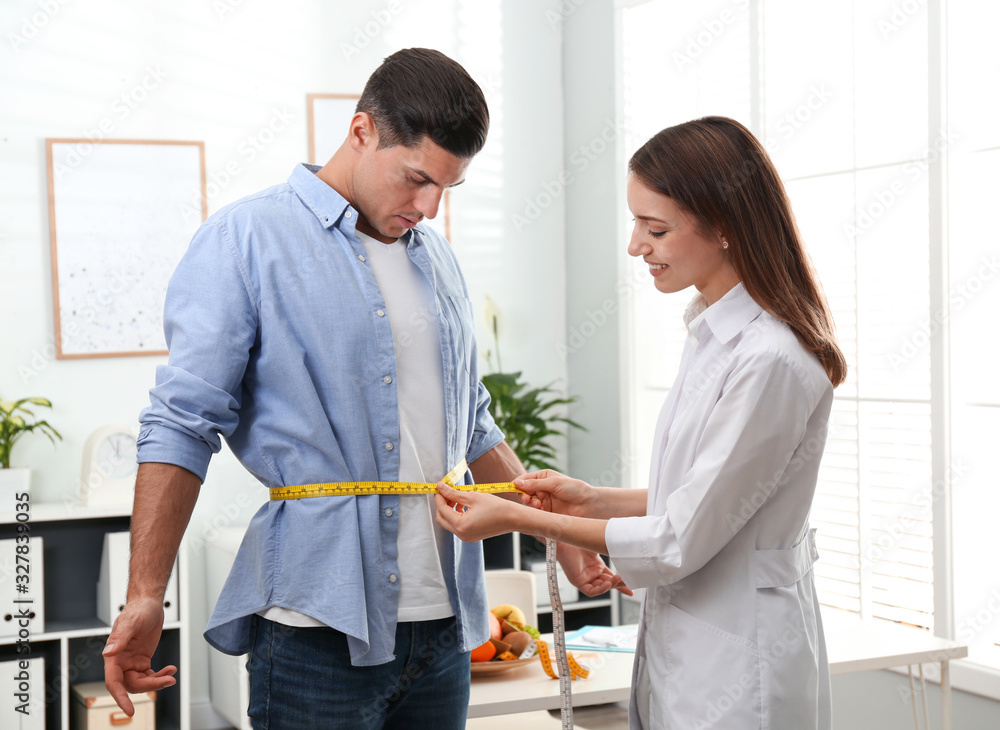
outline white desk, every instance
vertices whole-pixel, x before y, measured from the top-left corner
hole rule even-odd
[[[548,677],[538,661],[526,666],[488,677],[474,677],[472,681],[468,717],[472,718],[560,708],[559,682]],[[634,653],[628,652],[582,651],[570,650],[576,659],[591,670],[590,677],[572,681],[573,706],[577,707],[625,701],[629,700]],[[551,644],[552,636],[543,636]]]
[[[925,631],[878,619],[861,621],[855,614],[825,607],[822,612],[831,673],[835,675],[908,666],[932,662],[940,663],[942,730],[951,730],[951,700],[950,661],[968,656],[967,645],[933,636]]]
[[[835,675],[933,662],[941,664],[942,729],[951,730],[950,660],[967,657],[967,646],[928,635],[926,632],[885,621],[861,621],[853,614],[833,609],[823,609],[823,617],[831,674]],[[475,677],[472,682],[468,717],[472,718],[560,708],[559,681],[548,678],[538,662],[491,677]],[[574,707],[626,701],[629,697],[633,658],[633,653],[571,650],[575,657],[592,670],[589,678],[575,680],[572,685]]]

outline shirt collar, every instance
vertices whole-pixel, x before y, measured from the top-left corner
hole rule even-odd
[[[322,167],[306,163],[301,163],[296,166],[288,179],[289,184],[301,200],[317,218],[323,227],[329,229],[335,226],[342,232],[356,237],[356,225],[358,218],[358,211],[335,189],[319,178],[316,174]],[[418,242],[418,237],[410,237],[409,232],[397,240],[406,242],[411,238]]]
[[[685,311],[684,319],[687,329],[698,338],[702,340],[703,322],[720,343],[726,343],[738,334],[760,315],[763,310],[747,293],[741,281],[731,289],[725,295],[709,307],[700,293],[694,298]]]

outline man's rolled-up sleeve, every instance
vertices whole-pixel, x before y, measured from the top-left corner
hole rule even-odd
[[[164,311],[164,327],[169,353],[169,364],[157,367],[155,385],[150,391],[150,405],[140,415],[138,463],[156,462],[173,464],[189,470],[204,480],[211,456],[221,449],[221,436],[230,436],[237,426],[242,382],[251,349],[256,339],[257,323],[256,297],[251,292],[251,282],[222,223],[209,221],[199,229],[169,282]]]
[[[479,380],[476,407],[475,424],[471,441],[466,457],[467,463],[472,463],[501,443],[504,439],[504,435],[495,422],[489,410],[490,396],[488,391],[483,383]]]

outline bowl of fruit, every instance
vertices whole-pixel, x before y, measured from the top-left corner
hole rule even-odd
[[[471,652],[471,671],[473,676],[493,675],[504,672],[536,662],[538,658],[537,648],[538,630],[526,624],[524,612],[515,606],[505,604],[491,608],[489,616],[491,636],[489,640]]]

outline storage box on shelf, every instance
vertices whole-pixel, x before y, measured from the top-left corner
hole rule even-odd
[[[157,730],[155,711],[157,692],[129,694],[135,712],[131,718],[120,709],[106,688],[104,682],[89,682],[72,685],[72,713],[74,730],[111,730],[128,724],[128,730]]]
[[[44,668],[32,673],[29,691],[32,701],[43,700],[45,711],[44,730],[78,730],[71,718],[71,686],[80,683],[103,682],[104,674],[102,651],[111,627],[98,618],[98,589],[106,534],[126,532],[130,524],[130,507],[81,507],[74,503],[59,504],[31,503],[27,521],[31,537],[41,539],[41,549],[31,548],[27,556],[31,566],[31,580],[40,582],[45,628],[29,628],[28,645],[31,652],[19,654],[18,635],[0,636],[0,662],[21,659],[44,659]],[[164,623],[160,644],[153,658],[154,668],[172,664],[178,667],[178,684],[159,693],[155,711],[157,730],[190,730],[188,674],[187,597],[182,583],[187,570],[185,552],[182,548],[177,568],[177,619]],[[0,511],[0,541],[16,538],[19,521],[14,513]],[[0,695],[0,719],[12,697],[10,692]],[[0,566],[7,557],[0,552]]]

